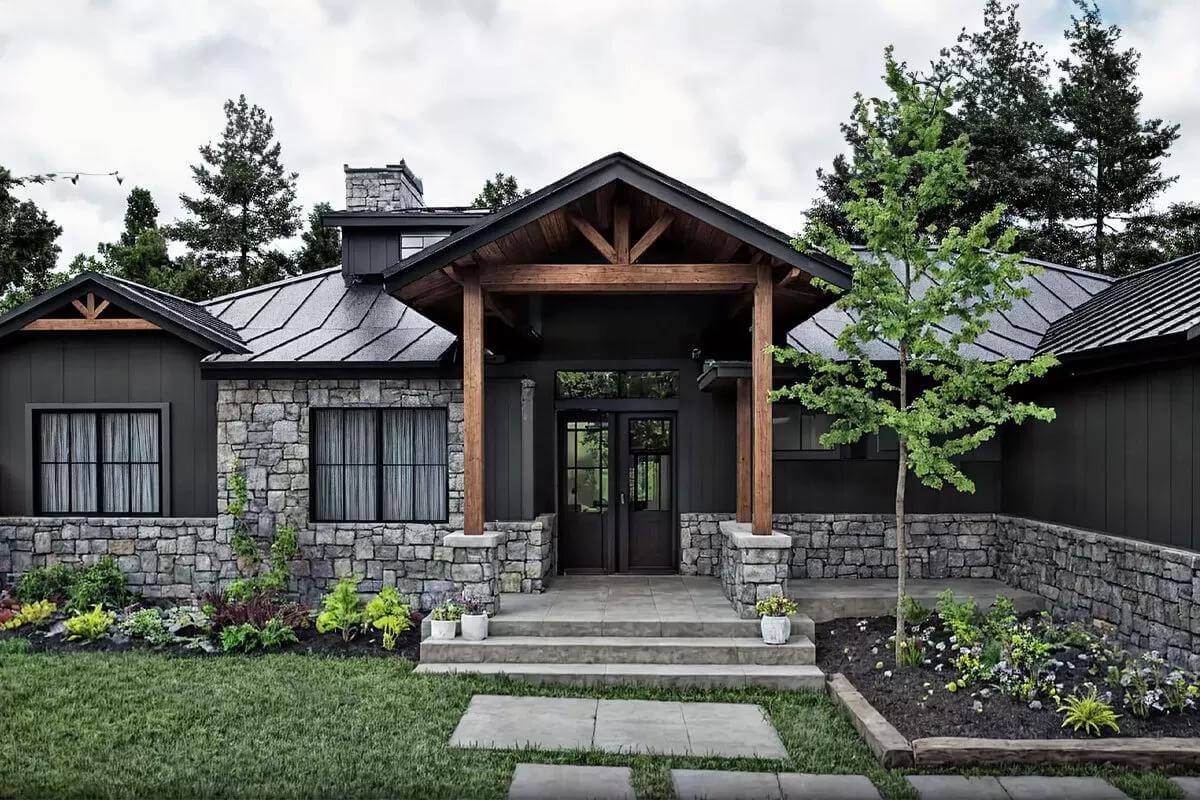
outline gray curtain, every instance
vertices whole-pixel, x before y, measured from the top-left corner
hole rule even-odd
[[[345,410],[345,486],[346,520],[372,520],[376,518],[376,447],[377,437],[375,412],[369,409]]]
[[[384,513],[388,520],[414,520],[431,521],[445,519],[447,514],[446,413],[439,409],[404,409],[385,411],[383,431]]]
[[[370,409],[335,409],[316,411],[315,442],[315,487],[318,518],[325,520],[373,520],[376,516],[376,459],[377,425],[375,412]]]
[[[103,414],[101,420],[102,452],[102,510],[108,513],[154,514],[159,512],[160,438],[158,414],[151,412],[115,412]]]
[[[106,412],[100,415],[100,442],[96,436],[97,414],[92,412],[57,412],[40,414],[40,511],[47,513],[117,513],[156,514],[160,512],[161,437],[159,415],[154,412]],[[102,484],[102,496],[98,496],[98,486]]]

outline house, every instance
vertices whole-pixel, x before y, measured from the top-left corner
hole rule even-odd
[[[538,592],[560,573],[675,573],[718,576],[739,613],[792,579],[885,578],[896,573],[890,527],[895,444],[882,437],[830,451],[819,444],[823,416],[766,400],[777,374],[762,348],[770,342],[827,352],[845,319],[811,278],[847,288],[850,270],[832,259],[795,251],[788,236],[619,152],[590,164],[497,212],[424,206],[422,183],[406,164],[346,169],[346,208],[324,218],[343,233],[343,265],[199,303],[91,272],[0,318],[0,577],[53,561],[81,561],[112,553],[144,594],[178,597],[211,587],[236,574],[227,509],[231,471],[244,471],[251,491],[249,521],[264,537],[283,522],[297,526],[302,555],[293,568],[294,585],[309,599],[349,573],[365,576],[364,591],[395,583],[427,609],[441,594],[470,587],[497,608],[501,591]],[[1118,279],[1050,264],[1029,281],[1030,296],[996,319],[977,347],[986,358],[1056,352],[1063,364],[1029,392],[1058,410],[1058,422],[1016,427],[966,460],[977,493],[912,491],[911,568],[917,577],[997,578],[1043,597],[1058,612],[1110,620],[1133,644],[1183,657],[1199,652],[1200,618],[1190,610],[1200,583],[1200,427],[1197,423],[1200,255]]]

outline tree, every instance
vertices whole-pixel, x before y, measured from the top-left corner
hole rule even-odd
[[[158,228],[157,219],[159,210],[152,197],[150,191],[141,187],[134,187],[127,199],[127,208],[124,217],[125,228],[121,236],[121,244],[131,246],[144,231]]]
[[[473,207],[484,208],[496,211],[532,193],[530,190],[520,188],[515,177],[498,171],[493,178],[487,179],[481,191],[473,202]]]
[[[54,272],[60,250],[56,240],[63,230],[30,200],[20,201],[12,195],[12,190],[24,184],[24,180],[14,177],[5,167],[0,167],[0,312],[7,311],[64,282],[61,272]]]
[[[1162,213],[1153,212],[1128,219],[1113,252],[1113,262],[1133,271],[1195,253],[1200,253],[1200,203],[1173,203]]]
[[[330,267],[341,266],[341,239],[339,230],[335,227],[327,227],[322,224],[321,216],[332,212],[331,204],[322,202],[315,205],[308,217],[308,227],[302,234],[302,245],[294,259],[295,269],[298,275]]]
[[[293,236],[299,228],[299,210],[295,204],[297,174],[286,172],[281,162],[281,145],[276,141],[273,121],[260,106],[249,104],[244,95],[225,103],[226,124],[219,142],[206,144],[199,149],[203,162],[190,168],[200,193],[196,196],[180,194],[180,200],[190,217],[171,226],[171,236],[186,243],[220,280],[238,289],[255,285],[264,275],[275,275],[282,269],[277,253],[270,248],[274,242]]]
[[[1018,231],[1001,225],[1007,209],[997,205],[968,227],[937,228],[922,221],[958,209],[970,188],[967,136],[943,144],[951,91],[921,83],[897,63],[888,48],[884,80],[892,95],[886,99],[858,97],[853,124],[865,147],[853,164],[852,197],[842,209],[865,249],[858,252],[845,237],[820,221],[798,247],[829,253],[853,268],[853,287],[836,301],[852,320],[836,338],[843,360],[775,347],[776,360],[804,369],[805,379],[772,393],[772,399],[794,398],[809,408],[829,413],[834,420],[820,441],[826,446],[849,444],[884,429],[895,434],[898,444],[895,502],[897,562],[897,666],[906,643],[903,607],[907,577],[906,484],[909,471],[927,487],[974,491],[974,484],[954,460],[995,436],[999,425],[1031,418],[1051,420],[1054,410],[1011,399],[1009,388],[1045,374],[1056,361],[1048,354],[1025,362],[979,360],[969,346],[989,328],[989,319],[1029,292],[1021,284],[1036,268],[1011,251]],[[879,339],[893,346],[898,356],[894,370],[869,360],[867,345]]]
[[[1177,178],[1162,176],[1161,163],[1179,134],[1179,125],[1167,125],[1160,119],[1141,119],[1142,93],[1136,84],[1140,57],[1136,49],[1118,50],[1121,31],[1116,25],[1105,26],[1097,5],[1082,0],[1074,0],[1081,13],[1071,18],[1072,23],[1065,33],[1071,54],[1057,63],[1063,74],[1053,104],[1063,131],[1072,216],[1082,220],[1075,226],[1087,234],[1087,251],[1077,253],[1076,261],[1089,263],[1095,271],[1119,274],[1126,266],[1107,257],[1119,247],[1122,231],[1117,222],[1147,209],[1152,200]]]

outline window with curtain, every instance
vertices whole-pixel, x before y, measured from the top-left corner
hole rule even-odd
[[[313,410],[313,518],[319,521],[394,521],[439,522],[448,519],[447,413],[445,409],[367,409],[339,408]]]
[[[37,413],[37,511],[44,514],[86,513],[116,515],[159,515],[162,507],[161,417],[158,411],[42,411]]]

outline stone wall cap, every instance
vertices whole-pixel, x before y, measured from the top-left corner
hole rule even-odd
[[[469,535],[461,531],[454,531],[445,536],[442,544],[446,547],[479,548],[497,547],[507,541],[507,533],[502,531],[488,532],[476,535]]]
[[[740,549],[791,549],[793,542],[791,536],[774,530],[768,535],[757,535],[752,532],[750,524],[728,520],[721,520],[718,525],[722,533],[729,538],[731,546]]]

